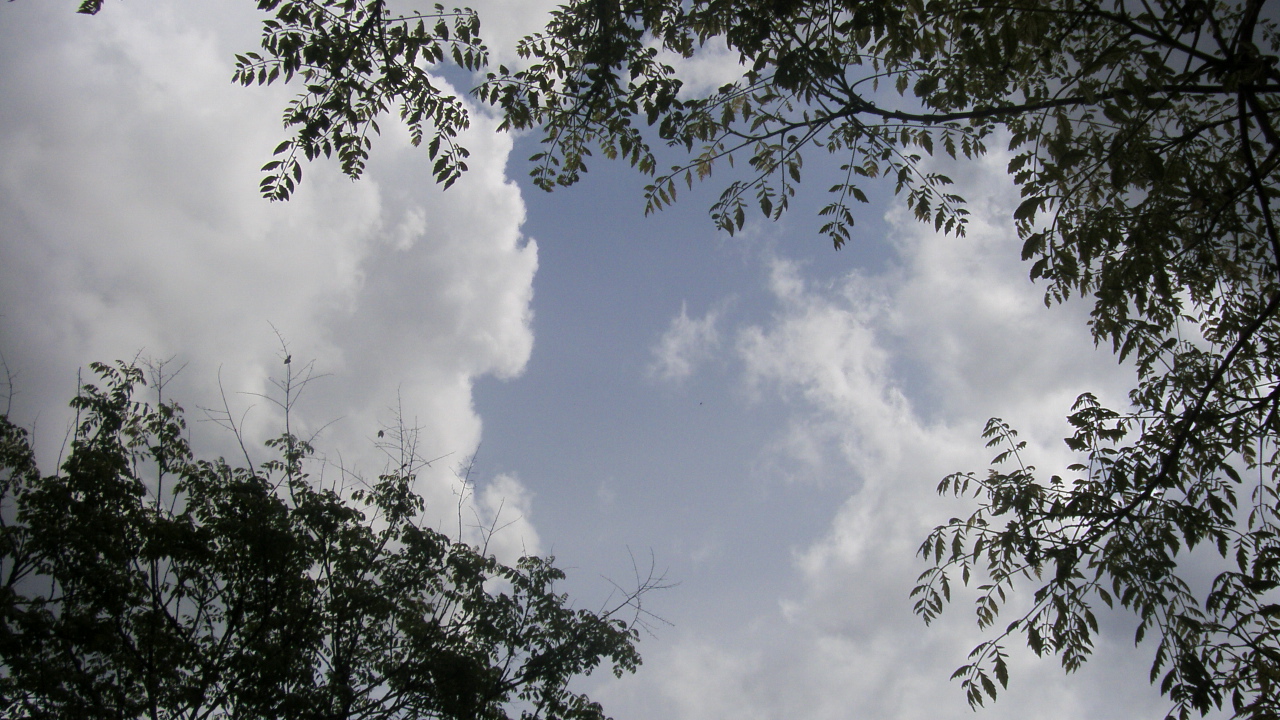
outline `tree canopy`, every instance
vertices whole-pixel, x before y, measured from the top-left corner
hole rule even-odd
[[[412,490],[419,463],[410,437],[392,437],[404,461],[368,483],[311,476],[311,446],[287,431],[268,443],[276,457],[257,466],[196,458],[187,442],[182,410],[155,384],[151,403],[136,398],[146,374],[133,364],[95,365],[103,385],[86,384],[72,403],[79,413],[73,439],[59,474],[41,475],[26,432],[0,415],[0,711],[8,718],[279,718],[604,719],[602,706],[567,688],[568,680],[604,665],[620,675],[638,667],[637,628],[617,611],[638,601],[634,594],[612,612],[574,609],[554,584],[565,576],[547,558],[525,557],[512,567],[420,523],[423,499]]]
[[[805,154],[830,155],[844,177],[830,189],[823,230],[838,248],[848,240],[870,183],[887,182],[921,218],[943,232],[964,233],[965,201],[929,156],[972,160],[998,141],[1013,153],[1008,169],[1024,197],[1014,216],[1032,278],[1044,284],[1047,305],[1078,297],[1092,304],[1092,337],[1135,367],[1136,381],[1126,405],[1110,409],[1086,392],[1069,413],[1078,463],[1046,473],[1031,466],[1011,425],[993,419],[986,433],[1002,449],[989,473],[952,475],[940,489],[977,498],[977,511],[937,529],[921,549],[934,566],[922,575],[915,609],[931,621],[949,600],[952,575],[979,585],[978,621],[992,636],[957,673],[974,705],[1006,683],[1005,643],[1020,635],[1036,653],[1058,655],[1069,671],[1091,652],[1097,602],[1129,609],[1155,649],[1151,676],[1182,717],[1223,707],[1244,718],[1280,715],[1280,527],[1277,523],[1277,432],[1280,428],[1280,236],[1274,211],[1280,167],[1280,37],[1266,0],[1024,0],[996,3],[949,0],[575,0],[554,13],[544,31],[520,43],[521,66],[489,68],[474,88],[475,97],[498,108],[508,129],[538,128],[544,141],[532,177],[544,189],[577,182],[593,154],[623,159],[653,179],[646,192],[651,210],[671,203],[682,185],[728,176],[711,217],[729,233],[743,228],[750,205],[779,218],[802,184]],[[441,8],[392,17],[384,0],[259,0],[266,13],[262,52],[240,56],[237,79],[245,83],[300,79],[305,90],[284,114],[293,134],[266,169],[265,195],[285,199],[300,176],[299,157],[337,154],[348,174],[359,175],[378,115],[397,105],[446,185],[465,169],[465,151],[453,142],[466,123],[465,107],[433,81],[426,64],[450,61],[472,71],[488,63],[474,13]],[[741,61],[741,78],[704,94],[688,93],[674,66],[718,46]],[[1208,588],[1193,587],[1183,573],[1190,551],[1205,546],[1216,560]],[[1008,621],[996,618],[1012,589],[1030,585],[1031,608]],[[659,167],[674,152],[681,162]]]

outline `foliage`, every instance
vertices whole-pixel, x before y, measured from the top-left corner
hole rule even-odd
[[[1010,145],[1010,172],[1024,197],[1014,216],[1032,278],[1045,282],[1048,305],[1079,295],[1092,301],[1092,335],[1137,369],[1128,407],[1110,410],[1085,393],[1068,417],[1076,433],[1066,440],[1081,462],[1047,477],[1023,462],[1013,428],[993,419],[986,434],[1001,450],[988,477],[953,474],[940,489],[977,497],[978,510],[935,531],[921,548],[933,566],[920,577],[915,610],[931,621],[949,600],[952,573],[979,585],[978,622],[994,631],[957,672],[973,706],[993,697],[1008,678],[1005,642],[1020,635],[1036,653],[1058,655],[1069,672],[1085,662],[1098,628],[1092,609],[1099,602],[1131,610],[1156,649],[1151,676],[1182,717],[1224,707],[1243,718],[1280,716],[1280,531],[1277,521],[1277,433],[1280,429],[1280,238],[1273,210],[1280,167],[1280,37],[1262,2],[1033,0],[1012,3],[831,1],[585,0],[562,9],[544,32],[521,45],[530,67],[492,74],[481,92],[504,109],[511,127],[542,126],[546,151],[534,179],[545,186],[576,181],[593,146],[651,173],[650,208],[661,207],[721,163],[745,156],[746,174],[730,182],[712,212],[722,229],[741,229],[750,195],[766,216],[779,217],[800,183],[803,154],[818,148],[838,156],[845,179],[833,186],[824,230],[838,247],[850,237],[852,201],[866,201],[862,183],[885,178],[921,219],[944,232],[964,232],[964,204],[927,158],[936,152],[957,160],[982,154],[995,137]],[[685,96],[667,57],[690,57],[719,40],[743,63],[743,78],[702,96]],[[660,173],[652,136],[688,153],[688,161]],[[1001,631],[996,615],[1015,597],[1018,613]],[[1029,610],[1014,589],[1030,582]],[[1192,572],[1209,572],[1206,588],[1193,584]]]
[[[600,706],[565,686],[570,679],[606,663],[618,675],[638,667],[635,628],[611,614],[574,610],[553,585],[564,576],[546,559],[527,557],[511,568],[416,521],[424,502],[413,490],[412,462],[344,496],[308,474],[310,446],[287,432],[269,443],[277,457],[255,468],[195,458],[186,440],[181,408],[159,397],[153,405],[134,399],[145,376],[135,365],[94,366],[105,386],[86,385],[72,403],[80,415],[61,474],[41,476],[24,431],[0,416],[0,664],[0,707],[9,718],[241,717],[246,718],[605,718]]]
[[[261,50],[236,55],[234,82],[247,86],[299,80],[304,89],[283,111],[283,124],[294,133],[274,149],[275,158],[264,165],[260,193],[276,201],[290,198],[302,176],[301,158],[337,157],[343,172],[354,179],[362,175],[374,135],[380,133],[378,118],[396,106],[415,146],[426,140],[435,179],[447,188],[466,170],[467,150],[455,142],[458,134],[469,126],[468,114],[460,98],[431,71],[446,60],[468,70],[479,70],[488,58],[478,35],[479,20],[472,11],[435,5],[429,10],[393,15],[386,0],[256,0],[257,7],[269,15],[262,25]],[[102,8],[102,0],[84,0],[77,12],[95,14]]]
[[[996,419],[987,434],[1002,450],[988,475],[952,475],[941,489],[977,497],[978,511],[936,530],[921,549],[934,565],[921,576],[916,610],[931,621],[949,600],[951,573],[979,584],[978,621],[994,634],[958,672],[974,705],[992,697],[1006,680],[1005,641],[1021,635],[1035,652],[1058,655],[1071,671],[1091,652],[1097,602],[1129,609],[1156,648],[1152,676],[1181,717],[1223,706],[1245,718],[1280,716],[1280,537],[1277,533],[1277,432],[1280,428],[1280,236],[1274,211],[1280,167],[1280,37],[1265,0],[1019,0],[1009,3],[907,0],[574,0],[553,15],[545,31],[522,42],[523,67],[490,71],[475,92],[502,110],[508,129],[539,128],[544,136],[533,180],[545,189],[578,181],[593,153],[624,159],[653,179],[647,191],[650,210],[673,203],[678,189],[728,169],[730,178],[712,211],[716,224],[731,232],[742,229],[749,204],[779,218],[800,186],[806,153],[832,154],[843,175],[830,189],[823,231],[838,247],[852,238],[854,204],[867,201],[868,183],[887,182],[921,218],[943,232],[964,232],[965,204],[929,156],[972,159],[997,138],[1013,153],[1009,168],[1024,198],[1014,216],[1032,278],[1044,281],[1048,305],[1079,296],[1092,303],[1093,337],[1137,369],[1127,407],[1107,408],[1085,393],[1069,416],[1079,463],[1047,476],[1024,462],[1013,428]],[[741,79],[703,94],[686,92],[674,66],[720,46],[741,62]],[[1033,585],[1029,608],[998,633],[997,615],[1019,582]],[[297,2],[298,6],[372,20],[379,2]],[[316,79],[345,78],[345,54],[319,56]],[[1199,588],[1187,573],[1192,550],[1196,569],[1213,578]],[[684,160],[662,170],[659,159],[673,152]]]
[[[399,117],[409,127],[413,144],[420,145],[429,130],[428,153],[436,180],[448,188],[466,169],[467,150],[454,142],[458,133],[468,127],[468,115],[460,99],[431,74],[429,67],[447,59],[471,71],[485,64],[486,52],[477,35],[478,18],[468,10],[447,11],[438,3],[431,11],[391,16],[383,0],[258,0],[258,8],[274,14],[263,23],[262,51],[238,55],[234,80],[245,85],[289,81],[297,74],[306,89],[284,111],[285,128],[297,128],[293,137],[281,143],[273,153],[281,158],[266,163],[260,188],[264,196],[279,200],[288,199],[301,177],[300,152],[310,160],[337,155],[343,171],[354,179],[362,173],[372,141],[370,134],[380,131],[376,120],[394,103],[399,104]]]

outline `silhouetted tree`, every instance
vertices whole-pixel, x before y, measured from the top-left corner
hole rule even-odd
[[[495,719],[503,718],[601,720],[601,706],[565,687],[569,680],[605,664],[617,675],[637,668],[636,627],[613,613],[575,610],[553,585],[564,576],[548,559],[525,557],[513,568],[421,524],[422,498],[414,492],[413,462],[344,493],[308,475],[312,447],[288,432],[267,443],[276,457],[256,467],[195,459],[187,442],[182,411],[174,402],[143,403],[135,395],[145,376],[136,365],[94,366],[104,385],[85,385],[72,403],[79,416],[61,472],[45,476],[38,470],[25,432],[0,416],[0,713],[9,718],[134,718]]]

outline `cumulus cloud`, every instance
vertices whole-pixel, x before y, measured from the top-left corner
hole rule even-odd
[[[97,17],[77,16],[66,8],[24,2],[5,7],[0,42],[0,349],[17,378],[16,416],[37,426],[43,456],[55,455],[67,418],[63,406],[75,387],[77,370],[94,361],[143,355],[188,364],[174,388],[194,417],[198,406],[221,407],[218,378],[252,442],[278,430],[278,409],[261,399],[286,371],[282,355],[315,359],[320,378],[309,386],[294,421],[306,433],[324,428],[319,446],[350,467],[383,462],[368,440],[399,403],[422,434],[424,456],[463,458],[478,444],[482,425],[472,406],[472,382],[483,374],[510,377],[520,374],[531,352],[532,281],[537,268],[537,245],[520,233],[525,211],[519,189],[504,173],[512,139],[495,132],[495,121],[479,114],[464,140],[471,151],[471,172],[444,194],[431,179],[429,164],[402,127],[387,121],[364,180],[353,185],[329,163],[313,163],[297,196],[288,203],[269,203],[256,196],[258,168],[283,136],[277,115],[293,92],[288,88],[244,89],[230,84],[232,52],[253,46],[258,15],[250,6],[174,6],[160,1],[110,5]],[[431,509],[448,518],[460,488],[452,463],[442,459],[419,477]],[[520,494],[515,479],[498,484]],[[276,329],[290,344],[286,352],[277,342]],[[217,443],[220,432],[197,430]]]
[[[877,455],[900,452],[897,440],[914,418],[893,377],[889,353],[879,344],[874,324],[877,315],[884,313],[884,301],[856,275],[847,278],[841,287],[826,292],[809,290],[794,264],[777,259],[772,266],[770,287],[780,307],[772,325],[747,327],[739,333],[737,349],[745,365],[747,383],[759,391],[761,384],[772,383],[781,392],[820,412],[794,417],[789,439],[798,450],[797,459],[812,456],[806,449],[834,440],[840,444],[842,457],[864,471],[872,463],[893,461]]]
[[[929,529],[964,511],[964,501],[934,495],[938,480],[954,470],[983,470],[991,455],[978,436],[987,417],[999,414],[1023,429],[1035,464],[1051,468],[1071,460],[1060,439],[1069,432],[1063,417],[1076,394],[1086,390],[1118,392],[1130,375],[1104,353],[1093,355],[1081,307],[1046,309],[1017,261],[1018,245],[1010,223],[1012,190],[998,155],[958,175],[975,215],[965,238],[939,236],[898,209],[889,216],[899,260],[879,275],[855,272],[827,284],[810,281],[800,266],[782,259],[772,261],[769,286],[775,301],[774,315],[737,331],[736,348],[749,388],[784,398],[790,406],[790,424],[780,432],[779,452],[809,472],[843,484],[847,492],[823,537],[794,554],[795,591],[780,599],[776,613],[759,618],[734,639],[689,630],[650,660],[681,672],[658,671],[614,692],[652,713],[679,718],[925,718],[965,713],[962,690],[946,680],[982,636],[975,628],[963,592],[943,619],[928,629],[912,614],[909,592],[924,566],[914,555]],[[1077,676],[1065,678],[1056,663],[1013,648],[1011,689],[984,717],[1130,717],[1167,709],[1147,683],[1148,651],[1131,648],[1132,623],[1118,615],[1119,634],[1100,637],[1096,658]]]
[[[650,376],[666,381],[681,381],[692,375],[698,365],[714,357],[721,345],[720,333],[717,327],[722,311],[715,307],[698,319],[690,318],[687,312],[687,304],[682,301],[680,314],[673,318],[668,328],[652,348],[653,360],[646,370]]]
[[[532,351],[531,305],[538,246],[520,232],[525,203],[504,170],[512,142],[481,115],[468,138],[472,171],[444,195],[402,130],[387,122],[365,180],[353,185],[324,163],[311,166],[300,193],[288,204],[266,204],[256,196],[257,169],[282,137],[277,117],[290,91],[231,87],[229,54],[255,44],[253,7],[137,1],[111,4],[93,19],[35,2],[5,4],[0,40],[0,351],[17,378],[16,416],[34,424],[45,459],[58,452],[77,371],[91,361],[146,354],[189,364],[174,389],[189,405],[220,406],[217,378],[256,439],[272,431],[279,412],[260,398],[286,370],[273,327],[289,341],[295,364],[314,357],[320,378],[308,386],[296,420],[304,433],[322,431],[319,444],[332,462],[373,475],[388,460],[367,441],[381,426],[401,424],[418,438],[417,453],[433,462],[419,477],[438,528],[506,527],[489,542],[506,559],[540,549],[531,495],[514,473],[462,483],[456,469],[479,443],[483,424],[472,406],[472,385],[480,376],[518,377]],[[678,382],[729,350],[752,392],[785,399],[790,416],[776,443],[787,464],[844,489],[824,534],[794,555],[792,588],[772,612],[728,637],[695,627],[647,650],[644,673],[595,693],[618,718],[921,718],[964,714],[960,689],[945,679],[978,639],[963,601],[930,630],[911,615],[907,594],[922,566],[911,559],[927,529],[962,511],[960,501],[936,498],[932,489],[946,472],[983,468],[990,456],[977,435],[985,418],[999,414],[1022,429],[1040,466],[1065,463],[1063,413],[1083,389],[1121,398],[1128,374],[1104,353],[1089,355],[1082,307],[1046,309],[1025,277],[1008,219],[1012,200],[999,156],[961,172],[948,169],[972,204],[974,220],[966,238],[938,237],[898,208],[890,218],[899,261],[881,274],[854,273],[827,284],[808,279],[803,267],[779,258],[769,268],[774,315],[734,331],[721,304],[691,318],[685,305],[653,348],[652,376]],[[1148,655],[1107,634],[1083,676],[1064,679],[1055,664],[1015,653],[1012,691],[986,717],[1127,717],[1164,711],[1145,681]],[[514,37],[534,26],[546,7],[531,4],[495,14],[494,31]],[[714,64],[681,71],[710,85],[738,71],[735,58],[713,56]],[[195,432],[216,443],[220,433],[197,423]],[[611,504],[612,486],[601,484],[600,504]]]
[[[749,66],[742,61],[740,53],[729,48],[724,38],[717,36],[707,41],[693,57],[685,58],[676,53],[663,49],[659,56],[659,60],[673,68],[676,76],[682,83],[680,93],[682,97],[695,97],[709,94],[724,85],[742,80]]]
[[[504,562],[513,563],[521,557],[542,554],[539,535],[532,521],[533,496],[515,476],[504,472],[483,485],[479,490],[473,516],[475,522],[464,535],[473,542],[482,545]]]
[[[481,35],[490,51],[492,64],[502,64],[515,68],[529,62],[528,58],[519,58],[516,49],[519,41],[525,37],[540,32],[545,26],[551,12],[561,4],[553,0],[525,0],[515,3],[502,0],[475,0],[465,5],[477,11],[481,21]]]

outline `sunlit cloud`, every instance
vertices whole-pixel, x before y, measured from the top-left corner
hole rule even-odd
[[[460,489],[456,466],[480,441],[481,423],[472,406],[472,386],[482,376],[514,377],[522,371],[532,350],[532,283],[538,265],[536,243],[521,233],[525,210],[520,190],[504,173],[512,142],[487,115],[477,115],[465,138],[474,169],[446,193],[433,182],[423,151],[411,146],[406,129],[386,121],[363,181],[351,184],[330,162],[311,163],[297,196],[287,203],[269,203],[256,195],[258,169],[284,134],[277,117],[292,88],[245,89],[230,84],[232,53],[255,41],[253,8],[203,8],[179,13],[162,3],[109,4],[92,19],[26,2],[5,6],[0,69],[0,221],[5,229],[0,249],[0,339],[5,361],[18,375],[15,416],[40,428],[38,442],[45,457],[56,455],[68,417],[65,410],[79,371],[93,361],[146,357],[173,360],[169,369],[186,366],[174,386],[204,441],[223,448],[230,440],[200,420],[202,407],[232,410],[253,447],[280,428],[273,381],[315,359],[314,375],[292,421],[302,434],[320,432],[317,445],[335,463],[376,475],[384,460],[369,438],[402,411],[419,435],[424,456],[443,458],[418,475],[431,514],[442,523],[452,515]],[[484,492],[487,503],[499,487],[520,496],[519,482],[509,477]],[[524,541],[536,548],[536,532],[523,528]]]
[[[253,8],[135,0],[88,19],[32,1],[4,4],[0,36],[0,352],[17,377],[16,417],[36,426],[43,454],[55,457],[69,418],[64,406],[87,362],[144,355],[187,365],[174,386],[195,421],[223,400],[255,442],[279,430],[274,381],[315,361],[296,419],[302,434],[317,433],[329,478],[351,468],[369,477],[397,463],[375,444],[379,428],[403,428],[415,441],[430,524],[488,544],[503,560],[559,548],[542,507],[548,493],[517,466],[464,479],[485,427],[474,405],[476,381],[489,376],[522,383],[535,351],[534,284],[540,245],[522,232],[528,201],[506,171],[513,144],[483,112],[465,139],[472,169],[447,193],[435,186],[425,156],[393,121],[385,123],[364,180],[351,184],[329,163],[308,164],[302,190],[287,204],[270,204],[257,197],[258,169],[283,136],[278,115],[291,90],[233,87],[229,58],[257,41]],[[785,254],[784,224],[749,224],[744,244],[767,236],[776,252],[764,266],[763,311],[733,299],[665,298],[625,372],[674,386],[682,407],[742,414],[781,406],[782,421],[742,454],[759,466],[748,481],[704,462],[706,447],[675,460],[698,468],[695,488],[687,476],[634,478],[644,457],[669,453],[667,427],[633,424],[630,459],[600,458],[596,449],[530,448],[591,477],[562,513],[691,530],[676,551],[697,572],[756,563],[741,553],[731,522],[769,539],[794,521],[781,510],[735,519],[733,500],[805,477],[835,491],[792,555],[783,548],[764,614],[746,618],[731,633],[696,625],[666,629],[641,644],[647,662],[634,679],[592,678],[593,694],[619,720],[927,718],[965,715],[962,692],[946,679],[978,639],[964,597],[931,629],[911,614],[908,593],[923,566],[914,553],[927,530],[969,506],[933,493],[940,478],[956,470],[984,471],[991,454],[978,435],[986,418],[999,415],[1023,430],[1036,464],[1048,468],[1068,463],[1063,416],[1078,393],[1089,390],[1121,403],[1130,372],[1090,346],[1084,306],[1045,309],[1021,262],[1010,218],[1016,199],[998,153],[983,163],[947,169],[974,212],[966,237],[941,237],[897,206],[888,216],[895,259],[879,271],[853,270],[824,281]],[[1013,688],[984,718],[1153,717],[1165,707],[1146,684],[1147,652],[1132,652],[1124,618],[1112,618],[1096,659],[1079,676],[1064,679],[1056,663],[1014,652]],[[522,422],[553,423],[590,392],[609,392],[606,407],[656,413],[654,382],[629,391],[576,355],[564,396],[528,403]],[[548,4],[479,6],[497,48],[538,27]],[[721,48],[679,68],[688,88],[712,88],[741,74],[736,55]],[[663,601],[709,606],[734,619],[741,597],[692,597],[677,587]],[[712,521],[686,513],[693,491],[731,508]],[[198,443],[231,445],[211,423],[192,422]],[[705,380],[706,407],[682,390]],[[592,405],[590,422],[605,426],[618,419]],[[713,396],[721,384],[739,396]]]
[[[979,436],[987,416],[1001,415],[1024,430],[1030,459],[1049,468],[1071,460],[1060,439],[1069,432],[1063,418],[1075,394],[1088,390],[1116,393],[1129,376],[1103,353],[1092,357],[1080,307],[1046,309],[1018,261],[1017,238],[1009,222],[1012,189],[997,155],[962,177],[975,214],[964,237],[939,236],[898,208],[889,214],[898,259],[880,275],[855,271],[826,284],[809,280],[801,266],[782,258],[770,261],[769,288],[776,306],[771,317],[721,332],[733,334],[745,385],[760,398],[775,394],[790,406],[788,425],[778,431],[778,452],[786,454],[795,475],[813,474],[848,490],[823,536],[794,554],[795,590],[780,598],[774,614],[760,618],[733,640],[687,629],[654,662],[683,668],[680,673],[658,670],[613,693],[631,703],[646,695],[645,706],[677,718],[763,717],[768,718],[928,718],[965,712],[959,686],[946,680],[982,636],[975,627],[964,591],[942,620],[929,629],[911,612],[910,590],[924,566],[915,551],[931,527],[965,511],[966,501],[936,496],[934,489],[945,474],[966,470],[983,472],[991,454]],[[1156,692],[1146,685],[1146,651],[1131,649],[1131,635],[1100,637],[1098,655],[1080,676],[1066,678],[1053,659],[1038,659],[1012,641],[1013,687],[983,717],[1123,717],[1165,710]],[[1102,700],[1094,690],[1106,684],[1110,700]],[[691,690],[701,685],[718,691],[706,696]]]
[[[648,375],[666,381],[681,381],[693,374],[698,365],[713,358],[722,345],[718,328],[721,312],[718,308],[709,309],[701,318],[690,318],[687,311],[687,304],[682,302],[680,314],[673,318],[668,328],[652,349],[653,359],[648,368]]]

